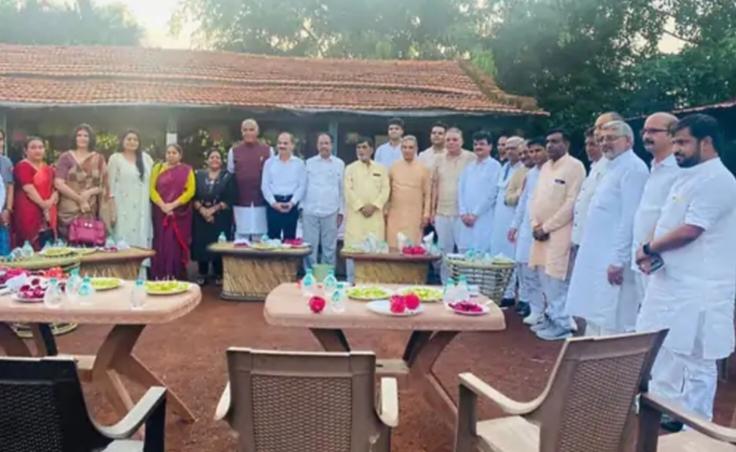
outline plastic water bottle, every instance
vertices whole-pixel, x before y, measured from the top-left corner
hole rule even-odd
[[[328,274],[323,281],[324,292],[326,296],[331,297],[333,293],[337,288],[338,282],[334,274],[334,270],[331,270]]]
[[[345,299],[345,283],[336,283],[336,286],[329,299],[330,308],[332,312],[338,313],[342,313],[346,310]]]
[[[50,278],[44,296],[44,303],[46,307],[52,308],[56,308],[60,307],[62,302],[60,289],[57,278]]]
[[[139,276],[135,281],[131,294],[131,308],[135,310],[143,308],[145,303],[146,297],[145,280]]]
[[[65,292],[68,299],[73,303],[79,301],[79,291],[82,279],[79,275],[79,268],[74,268],[76,269],[72,269],[66,283]]]
[[[315,293],[315,289],[316,281],[314,277],[312,269],[307,269],[306,274],[301,282],[302,295],[312,297]]]
[[[443,301],[446,305],[452,303],[456,302],[456,287],[455,282],[452,278],[448,278],[444,288],[443,295]]]
[[[29,242],[30,241],[25,241],[25,242],[22,248],[22,256],[27,258],[28,257],[32,257],[34,253],[33,249]]]
[[[223,243],[227,242],[227,238],[224,232],[221,232],[218,237],[218,243]]]
[[[470,292],[466,276],[461,274],[458,281],[456,293],[457,301],[462,301],[469,300],[470,296]]]
[[[87,274],[83,279],[78,292],[80,304],[91,304],[93,295],[94,295],[95,291],[91,283],[91,279]]]

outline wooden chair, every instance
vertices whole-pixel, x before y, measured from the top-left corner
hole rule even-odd
[[[215,420],[225,419],[238,434],[238,451],[244,452],[282,451],[319,452],[377,452],[390,450],[390,428],[398,426],[398,397],[396,379],[382,377],[379,407],[375,409],[375,356],[371,353],[358,352],[344,353],[318,353],[263,351],[235,348],[227,350],[229,382],[218,405]]]
[[[705,420],[674,403],[651,393],[641,395],[640,401],[639,452],[736,452],[736,429],[724,427]],[[659,427],[662,414],[666,414],[691,428],[680,432],[659,436]]]
[[[93,451],[118,452],[158,452],[164,450],[165,406],[166,389],[158,387],[151,388],[124,418],[114,426],[105,427],[95,424],[88,415],[75,363],[72,359],[50,358],[0,358],[0,450],[16,452],[89,452]],[[144,423],[146,428],[145,442],[129,440]]]
[[[546,388],[540,396],[529,402],[521,403],[508,398],[470,373],[460,374],[460,387],[455,452],[466,452],[478,450],[500,452],[617,452],[629,449],[634,422],[634,399],[646,385],[654,358],[666,335],[666,331],[654,333],[568,339],[563,346]],[[477,422],[476,417],[477,396],[488,398],[510,416]]]

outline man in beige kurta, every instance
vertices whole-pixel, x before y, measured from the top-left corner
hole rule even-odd
[[[391,189],[387,222],[387,241],[390,247],[394,248],[398,247],[397,233],[403,233],[415,245],[420,243],[423,229],[429,221],[431,193],[431,179],[429,171],[417,158],[417,139],[412,136],[407,136],[402,139],[401,147],[402,159],[394,163],[389,172],[390,185]]]
[[[534,239],[530,253],[529,266],[538,270],[541,284],[548,304],[542,322],[532,327],[541,339],[550,340],[562,339],[571,335],[572,323],[571,318],[563,314],[569,280],[568,273],[574,204],[585,176],[585,168],[581,162],[568,154],[570,140],[564,131],[551,131],[547,137],[547,149],[549,160],[542,166],[535,191],[532,196],[530,207],[530,218]]]

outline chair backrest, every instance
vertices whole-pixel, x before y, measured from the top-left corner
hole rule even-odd
[[[534,418],[541,423],[540,452],[616,452],[626,449],[626,425],[634,419],[634,400],[637,394],[646,389],[652,363],[668,331],[652,333],[619,335],[607,337],[574,338],[567,341],[563,347],[545,393],[544,401]]]
[[[231,408],[228,420],[239,435],[239,450],[243,452],[278,451],[330,452],[335,451],[368,451],[384,429],[374,410],[375,402],[374,390],[375,356],[371,353],[321,353],[258,351],[247,349],[230,348],[227,352],[231,393]]]
[[[42,358],[0,358],[0,449],[17,452],[69,452],[88,451],[106,446],[111,441],[100,435],[94,427],[88,415],[77,373],[75,362],[70,359]]]

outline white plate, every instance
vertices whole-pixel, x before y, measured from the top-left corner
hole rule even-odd
[[[404,313],[399,314],[391,312],[390,307],[390,300],[378,300],[367,303],[367,308],[371,311],[378,314],[383,315],[401,317],[407,317],[417,315],[424,311],[424,306],[420,304],[416,310],[405,310]]]
[[[490,311],[490,309],[488,305],[478,305],[483,309],[479,312],[472,312],[457,310],[451,307],[450,308],[453,312],[459,315],[472,316],[480,316],[488,314]]]
[[[19,294],[14,294],[10,297],[15,301],[23,303],[43,303],[44,299],[42,298],[39,299],[35,298],[30,299],[28,298],[24,298],[18,295]]]

